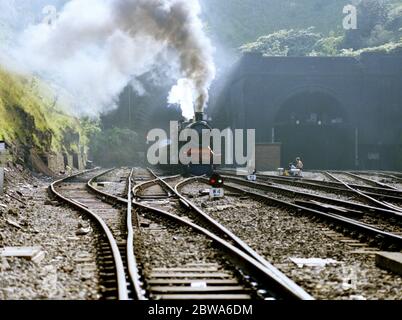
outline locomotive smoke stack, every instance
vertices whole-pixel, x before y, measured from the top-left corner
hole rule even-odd
[[[204,115],[204,113],[202,112],[196,112],[195,115],[195,122],[198,122],[203,121]]]

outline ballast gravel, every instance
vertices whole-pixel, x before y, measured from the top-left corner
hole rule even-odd
[[[77,212],[59,205],[48,197],[47,188],[51,181],[46,178],[35,178],[18,166],[9,163],[6,172],[6,193],[0,199],[0,249],[6,247],[40,247],[41,253],[41,259],[34,261],[20,257],[2,257],[0,261],[0,300],[41,300],[45,299],[62,300],[95,300],[100,298],[99,294],[97,269],[96,264],[96,239],[93,232],[83,235],[77,235],[77,231],[84,225],[89,224]]]
[[[216,200],[210,200],[208,196],[201,196],[199,191],[209,187],[205,183],[194,182],[184,187],[181,192],[210,215],[229,229],[317,299],[360,300],[381,299],[398,300],[402,299],[402,278],[395,274],[375,267],[375,258],[372,250],[377,250],[362,244],[356,247],[348,244],[348,238],[337,232],[329,229],[327,225],[321,222],[315,222],[307,217],[291,211],[266,205],[246,197],[226,196],[222,199]],[[314,259],[331,259],[337,263],[320,267],[298,266],[290,258]],[[345,243],[337,239],[345,239]]]

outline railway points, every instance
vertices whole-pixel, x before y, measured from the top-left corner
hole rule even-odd
[[[179,173],[174,175],[156,169],[123,167],[111,169],[94,169],[52,182],[50,192],[55,198],[51,205],[65,204],[83,216],[77,235],[92,233],[96,244],[96,255],[82,257],[97,275],[97,292],[92,296],[107,300],[168,300],[249,299],[253,300],[324,299],[351,299],[355,296],[362,296],[368,299],[400,299],[394,290],[384,293],[383,287],[395,288],[402,283],[397,275],[394,262],[383,262],[388,255],[400,252],[402,244],[401,212],[368,203],[361,194],[377,196],[380,201],[398,203],[400,190],[375,186],[362,187],[357,194],[355,188],[326,172],[319,174],[337,181],[331,182],[288,178],[256,173],[256,181],[251,181],[245,176],[236,176],[234,170],[221,170],[214,177],[224,191],[224,197],[211,199],[208,191],[217,185],[206,177],[186,177]],[[346,284],[350,275],[354,273],[368,278],[358,280],[351,286]],[[318,269],[307,264],[312,260],[326,262]],[[301,267],[296,264],[302,257],[308,266]],[[379,292],[368,288],[367,281],[372,282]],[[329,280],[336,274],[342,275],[337,281]]]

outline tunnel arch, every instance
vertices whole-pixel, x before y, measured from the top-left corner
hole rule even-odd
[[[306,169],[349,169],[353,168],[354,160],[354,132],[347,109],[332,91],[317,87],[308,87],[296,90],[284,97],[277,107],[274,120],[275,135],[276,141],[282,143],[282,165],[286,167],[290,162],[294,161],[296,157],[303,157]]]
[[[283,94],[279,94],[273,101],[274,111],[273,109],[274,114],[278,114],[281,110],[285,104],[296,97],[306,95],[320,95],[325,96],[334,101],[342,110],[348,120],[351,118],[347,109],[346,104],[341,94],[335,90],[329,87],[320,85],[319,83],[313,82],[308,84],[300,85],[293,87],[289,90],[285,90],[287,91]]]
[[[275,124],[294,122],[299,122],[299,124],[305,123],[312,123],[324,125],[340,123],[349,123],[349,117],[345,109],[337,98],[327,93],[320,91],[304,91],[292,95],[286,100],[282,104],[276,112]]]

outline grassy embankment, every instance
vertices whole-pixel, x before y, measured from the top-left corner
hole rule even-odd
[[[63,108],[57,101],[57,99],[50,88],[36,78],[18,75],[10,72],[0,66],[0,139],[5,139],[9,144],[18,145],[31,146],[40,152],[63,151],[71,152],[78,151],[78,142],[85,143],[85,138],[82,134],[82,129],[79,120],[62,112]]]

